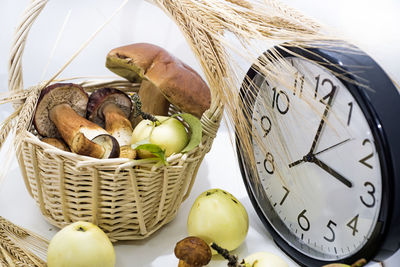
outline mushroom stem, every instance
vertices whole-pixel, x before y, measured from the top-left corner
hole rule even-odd
[[[91,141],[84,136],[84,134],[79,132],[79,133],[75,135],[72,141],[71,147],[72,147],[76,148],[72,151],[74,152],[81,155],[85,155],[97,158],[103,158],[105,151],[105,150],[102,146]]]
[[[178,265],[178,267],[200,267],[202,266],[195,265],[191,265],[182,260],[179,260]]]
[[[130,94],[130,95],[135,107],[135,112],[134,117],[136,117],[140,116],[144,119],[150,120],[159,124],[160,123],[154,115],[142,111],[142,103],[140,98],[138,94],[136,93],[135,93]]]
[[[214,242],[211,244],[211,248],[212,248],[218,252],[218,254],[219,254],[227,260],[228,260],[228,267],[245,267],[245,266],[239,263],[239,260],[237,256],[235,255],[230,254],[228,250],[221,247],[215,243]]]
[[[103,133],[106,133],[100,127],[77,114],[68,104],[59,104],[50,109],[49,114],[50,119],[56,126],[61,135],[65,142],[69,145],[72,152],[79,154],[93,157],[97,158],[101,158],[104,153],[104,149],[101,145],[91,142],[87,137],[91,138]],[[84,132],[86,135],[85,137]]]
[[[124,113],[116,104],[112,103],[107,103],[103,108],[102,112],[105,118],[105,128],[107,132],[108,132],[117,139],[121,147],[130,144],[133,129],[131,123]]]
[[[168,116],[168,112],[170,104],[169,102],[161,92],[159,88],[157,87],[151,82],[147,80],[142,80],[138,94],[139,99],[140,97],[141,105],[141,111],[157,116]],[[132,124],[135,126],[143,119],[139,116],[133,119]]]

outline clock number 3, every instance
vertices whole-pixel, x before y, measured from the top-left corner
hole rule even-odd
[[[375,188],[373,184],[369,182],[365,182],[364,185],[366,187],[371,187],[371,190],[366,192],[372,197],[372,203],[370,203],[370,204],[365,201],[361,195],[360,198],[360,199],[363,204],[367,207],[370,208],[374,206],[376,201],[374,194],[375,192]]]

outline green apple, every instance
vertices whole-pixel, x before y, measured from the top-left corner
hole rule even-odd
[[[105,233],[97,226],[91,223],[79,221],[65,227],[56,234],[51,240],[48,248],[47,259],[48,267],[113,267],[115,264],[115,254],[113,246]]]
[[[221,247],[231,251],[239,247],[244,240],[247,234],[249,225],[249,220],[247,212],[243,205],[231,194],[221,189],[210,189],[199,195],[195,201],[191,209],[188,217],[187,226],[188,234],[191,236],[196,236],[202,239],[207,243],[210,244],[214,242]],[[216,251],[212,249],[213,254],[216,254]]]
[[[244,259],[245,265],[247,267],[287,267],[289,266],[283,259],[278,256],[271,253],[265,252],[258,252],[252,254],[248,256]]]
[[[165,153],[167,157],[174,153],[179,153],[187,144],[189,140],[188,134],[183,124],[178,120],[174,118],[165,116],[156,116],[160,123],[158,124],[149,120],[142,120],[134,129],[132,135],[131,143],[134,144],[147,140],[152,144],[158,145],[161,149],[165,150]],[[140,158],[146,158],[153,157],[151,153],[143,150],[139,150],[138,154]]]

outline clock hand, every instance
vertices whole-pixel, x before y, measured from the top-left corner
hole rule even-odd
[[[351,140],[353,138],[349,138],[347,139],[342,141],[336,144],[322,150],[314,154],[315,155],[317,155],[331,149],[344,143]]]
[[[306,162],[305,158],[303,156],[303,159],[301,159],[289,164],[289,168],[293,167],[303,162]]]
[[[313,156],[317,155],[326,151],[342,144],[352,139],[353,138],[349,138],[345,140],[333,145],[318,152],[314,154],[308,154],[301,159],[289,164],[289,168],[293,167],[303,162],[310,162],[312,156]]]
[[[352,183],[346,178],[331,168],[323,162],[315,157],[316,156],[312,156],[311,162],[315,163],[316,164],[324,170],[330,174],[348,187],[350,188],[352,187]]]
[[[309,153],[314,153],[314,151],[318,141],[326,119],[332,103],[334,94],[335,94],[337,87],[333,85],[332,90],[329,94],[329,99],[323,114],[319,125],[315,136],[310,150]]]

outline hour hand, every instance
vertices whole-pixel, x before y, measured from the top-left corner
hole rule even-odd
[[[352,183],[346,178],[340,174],[320,160],[318,159],[314,156],[311,162],[312,162],[316,164],[324,170],[330,174],[345,185],[350,188],[352,187]]]

